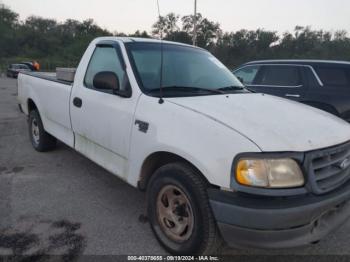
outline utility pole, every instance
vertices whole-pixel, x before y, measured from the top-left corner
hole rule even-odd
[[[197,40],[197,0],[194,0],[194,24],[193,39],[193,45],[196,46]]]

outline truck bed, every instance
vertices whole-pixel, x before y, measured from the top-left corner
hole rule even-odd
[[[73,82],[64,81],[56,79],[56,73],[38,72],[29,72],[27,73],[20,73],[18,79],[18,100],[24,113],[29,116],[29,106],[32,102],[40,113],[40,116],[46,131],[73,148],[74,144],[74,138],[70,118],[70,98]]]
[[[21,72],[21,74],[23,74],[39,78],[46,80],[55,82],[67,85],[71,85],[74,83],[69,81],[59,80],[58,81],[57,76],[55,72]]]

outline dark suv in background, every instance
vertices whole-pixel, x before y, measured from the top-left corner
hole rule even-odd
[[[7,73],[6,72],[7,77],[13,78],[17,78],[19,73],[22,72],[28,72],[32,71],[30,67],[28,65],[24,64],[12,64],[8,66]]]
[[[263,61],[256,61],[247,63],[232,72],[252,91],[260,93],[264,93],[282,97],[301,102],[326,111],[340,117],[349,122],[350,122],[350,62],[334,61],[306,60],[267,60]]]

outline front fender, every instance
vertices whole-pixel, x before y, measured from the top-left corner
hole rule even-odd
[[[177,155],[186,160],[196,167],[206,178],[210,183],[218,186],[230,188],[230,176],[233,160],[236,155],[243,152],[260,152],[259,148],[246,138],[233,130],[201,114],[166,101],[164,104],[159,104],[157,98],[146,96],[141,96],[135,115],[135,121],[140,120],[149,123],[149,127],[146,133],[139,131],[137,124],[132,130],[129,157],[129,171],[128,182],[136,186],[140,176],[142,165],[146,158],[150,155],[156,152],[168,152]]]

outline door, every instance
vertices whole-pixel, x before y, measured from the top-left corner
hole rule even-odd
[[[315,106],[328,112],[336,115],[341,117],[350,123],[350,68],[346,66],[342,65],[328,64],[321,64],[314,66],[314,77],[318,77],[318,81],[312,81],[315,83],[310,87],[309,100],[311,101],[315,101]]]
[[[269,94],[286,98],[297,101],[303,101],[306,95],[307,87],[304,83],[303,79],[303,75],[302,66],[294,65],[257,65],[244,68],[246,75],[245,85],[250,89],[256,92],[261,93]],[[244,75],[243,78],[244,81]]]
[[[127,170],[127,163],[129,148],[129,142],[135,108],[137,100],[135,97],[122,97],[114,94],[112,90],[97,90],[94,86],[94,77],[97,73],[105,71],[114,72],[118,77],[121,90],[130,88],[129,82],[120,48],[118,44],[108,44],[104,43],[96,46],[89,63],[84,79],[79,83],[75,83],[71,98],[71,117],[73,129],[75,136],[75,149],[113,173],[121,177],[126,179]]]

